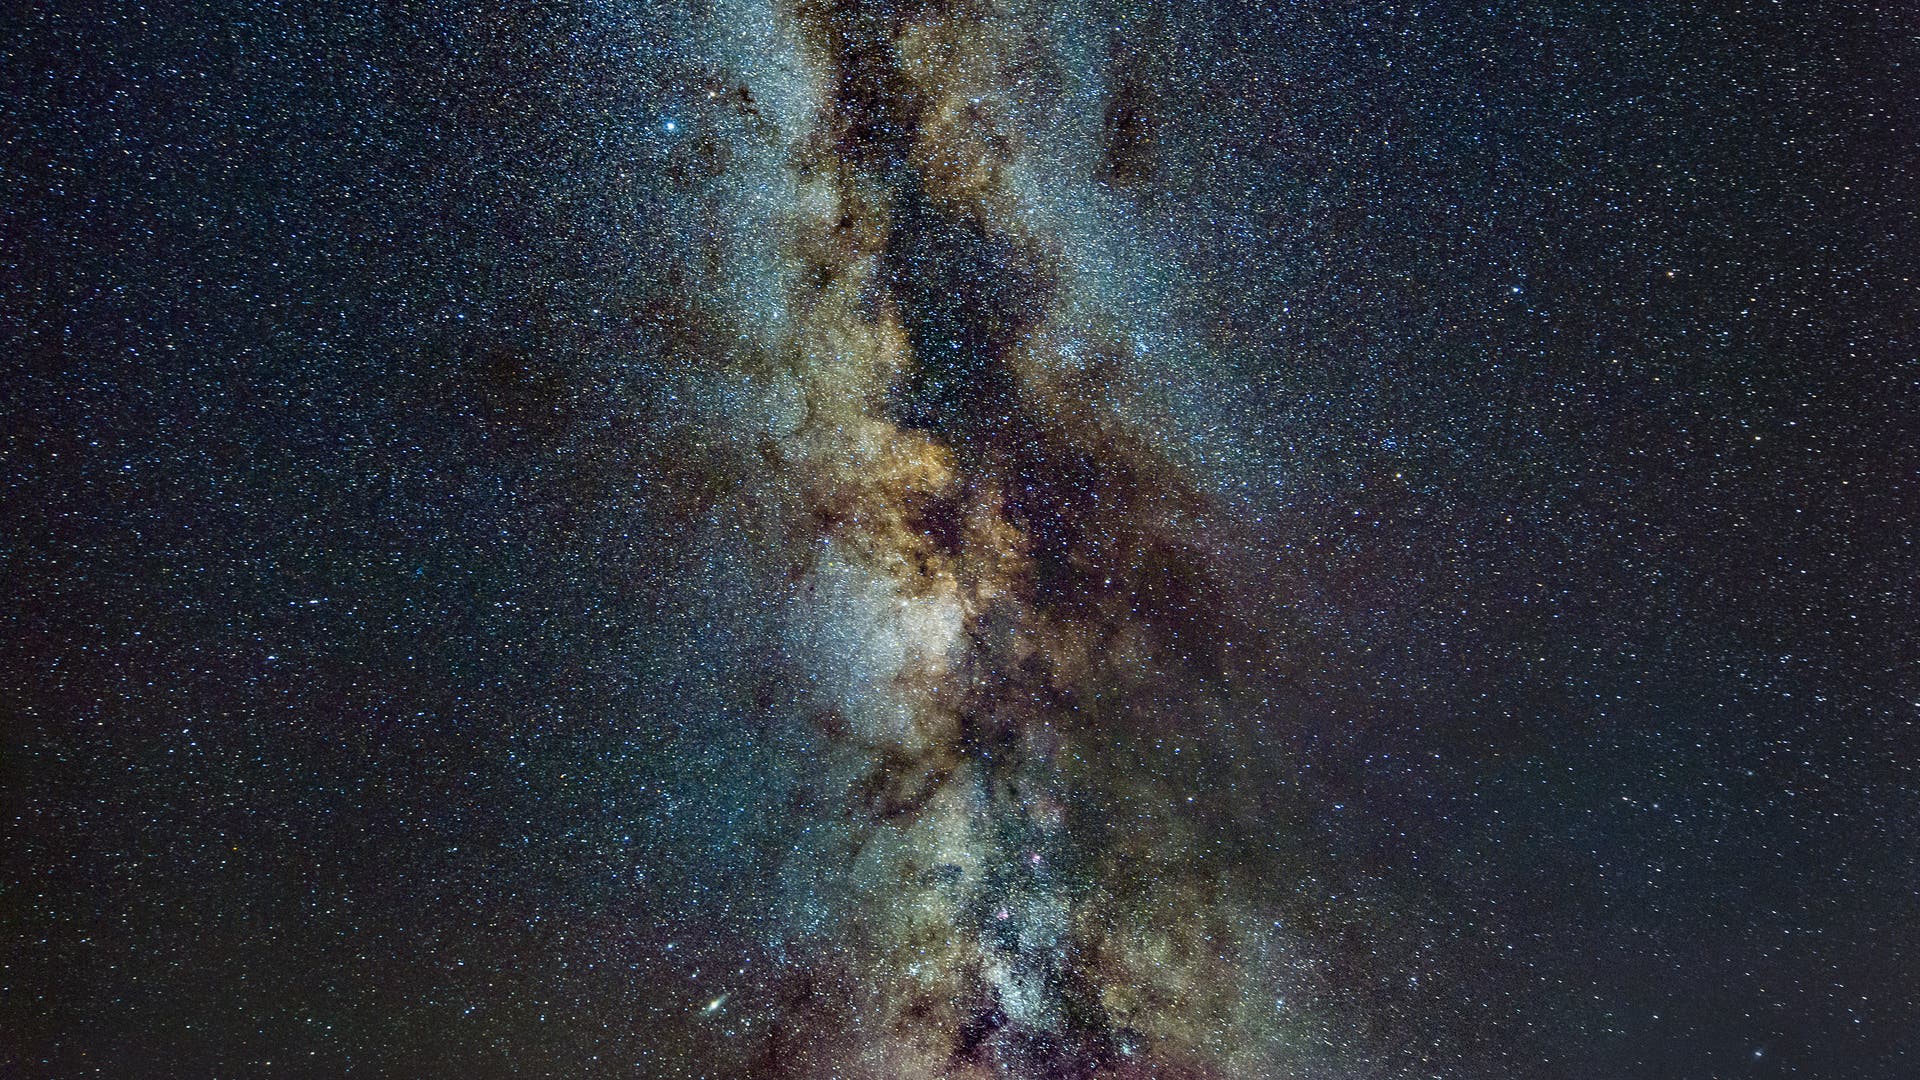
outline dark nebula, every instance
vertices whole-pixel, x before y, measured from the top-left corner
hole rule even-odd
[[[1920,634],[1916,634],[1920,268],[1913,267],[1916,25],[1893,9],[879,0],[516,1],[505,5],[43,5],[7,19],[0,326],[8,346],[0,772],[0,1073],[8,1077],[784,1077],[808,1080],[1907,1078],[1920,1062]]]

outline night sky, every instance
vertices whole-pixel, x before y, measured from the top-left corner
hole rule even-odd
[[[561,0],[542,4],[24,4],[0,18],[0,499],[0,1076],[29,1077],[1049,1078],[1574,1080],[1920,1076],[1920,156],[1920,14],[1905,4],[1360,4],[1131,0]]]

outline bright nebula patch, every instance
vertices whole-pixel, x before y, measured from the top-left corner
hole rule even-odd
[[[846,822],[825,874],[847,878],[831,942],[799,962],[807,975],[777,989],[766,1073],[797,1076],[1251,1076],[1337,1068],[1350,1023],[1326,983],[1339,977],[1277,879],[1298,875],[1276,811],[1218,805],[1250,763],[1232,757],[1285,709],[1284,590],[1262,588],[1256,558],[1142,415],[1137,347],[1079,265],[1094,255],[1049,226],[1062,202],[1123,214],[1156,169],[1150,121],[1125,85],[1091,87],[1037,13],[966,4],[825,2],[786,12],[814,99],[785,153],[794,204],[775,213],[787,315],[766,352],[741,359],[732,377],[772,386],[785,402],[742,467],[773,489],[794,579],[787,630],[813,679],[780,724],[803,719],[820,732],[819,812]],[[1064,144],[1062,114],[1078,108],[1104,117]],[[729,101],[761,100],[749,88],[727,89]]]

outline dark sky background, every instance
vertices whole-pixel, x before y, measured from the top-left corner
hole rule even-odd
[[[755,1040],[780,1024],[826,931],[799,916],[791,860],[814,745],[766,686],[767,657],[804,679],[779,613],[792,584],[766,555],[727,436],[756,405],[686,367],[719,336],[683,298],[711,293],[707,239],[738,226],[712,188],[767,162],[797,116],[727,29],[739,7],[660,4],[46,5],[5,15],[0,47],[0,334],[4,334],[0,644],[0,1071],[10,1076],[786,1076]],[[1896,4],[1071,4],[1108,75],[1106,168],[1042,181],[1118,192],[1136,248],[1176,252],[1155,284],[1097,294],[1130,312],[1137,380],[1160,387],[1145,431],[1274,562],[1291,704],[1246,752],[1290,777],[1290,808],[1267,821],[1358,915],[1318,945],[1391,958],[1333,970],[1413,971],[1419,993],[1358,983],[1326,997],[1339,1047],[1312,1076],[1905,1078],[1920,1070],[1920,550],[1920,297],[1914,232],[1920,26]],[[1198,788],[1227,802],[1262,803],[1258,788]]]

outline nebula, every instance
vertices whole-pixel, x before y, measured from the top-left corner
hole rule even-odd
[[[807,956],[808,975],[778,1004],[760,1070],[773,1077],[1309,1076],[1339,1043],[1315,1002],[1323,964],[1272,898],[1280,890],[1230,849],[1273,821],[1225,818],[1211,785],[1230,781],[1236,740],[1287,694],[1284,589],[1236,557],[1236,532],[1144,418],[1134,345],[1100,317],[1071,238],[1049,232],[1027,188],[1077,184],[1117,201],[1155,171],[1152,107],[1127,71],[1107,90],[1077,169],[1043,156],[1051,133],[1024,130],[1043,29],[1035,19],[982,3],[804,0],[786,14],[817,97],[786,151],[795,201],[778,216],[786,321],[768,349],[738,365],[737,378],[776,390],[763,429],[732,467],[766,495],[791,571],[786,635],[808,672],[793,717],[818,729],[826,747],[812,805],[849,822],[841,872],[850,883],[832,945]]]

